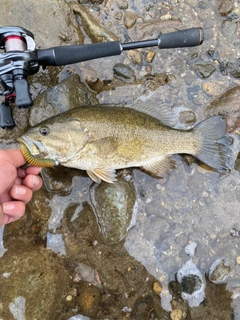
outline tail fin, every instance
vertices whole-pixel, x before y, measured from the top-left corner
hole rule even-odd
[[[195,126],[193,130],[202,136],[203,144],[201,150],[195,155],[198,159],[202,161],[211,167],[216,169],[217,171],[222,173],[227,171],[230,167],[230,159],[231,151],[229,147],[230,142],[225,135],[226,131],[226,122],[222,117],[218,116],[213,117],[209,118]]]

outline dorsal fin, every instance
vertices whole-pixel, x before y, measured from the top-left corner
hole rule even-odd
[[[177,124],[178,120],[178,112],[170,106],[166,104],[163,104],[157,105],[157,103],[149,102],[143,102],[132,105],[130,105],[129,108],[133,109],[138,111],[149,115],[157,119],[166,126],[173,127]]]

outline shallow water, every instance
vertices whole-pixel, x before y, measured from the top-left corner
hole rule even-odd
[[[0,319],[64,319],[83,319],[87,316],[92,319],[170,319],[177,313],[179,319],[240,319],[240,243],[239,206],[240,198],[239,165],[223,177],[189,157],[176,156],[177,167],[166,179],[155,179],[136,169],[125,172],[123,176],[130,177],[136,191],[137,212],[133,223],[128,219],[107,219],[108,228],[115,233],[115,243],[109,243],[101,231],[102,226],[97,222],[96,213],[91,206],[90,189],[95,187],[85,173],[76,170],[57,168],[56,173],[46,172],[45,179],[47,183],[40,191],[35,193],[24,217],[19,221],[0,230]],[[180,22],[166,23],[170,18],[182,20],[182,28],[200,26],[204,28],[205,40],[201,46],[192,48],[161,50],[153,48],[139,50],[143,59],[140,64],[135,63],[124,53],[120,56],[90,61],[61,68],[50,68],[31,78],[33,96],[38,99],[31,111],[14,109],[17,125],[10,134],[0,130],[1,148],[15,147],[14,139],[25,130],[29,122],[33,124],[75,103],[80,100],[81,93],[73,92],[74,100],[69,97],[65,84],[55,88],[43,99],[40,93],[76,72],[82,81],[97,91],[85,94],[92,103],[111,104],[128,104],[144,101],[164,102],[184,110],[189,107],[195,114],[198,122],[208,117],[207,106],[229,89],[240,85],[238,71],[240,54],[239,1],[216,1],[210,2],[193,0],[147,1],[143,0],[96,1],[94,5],[81,0],[92,14],[99,18],[102,25],[120,38],[122,42],[141,40],[147,31],[148,38],[156,36],[156,31],[142,25],[143,20],[160,19],[164,31],[172,31]],[[80,42],[83,38],[70,38],[78,24],[73,19],[67,2],[45,1],[38,5],[31,1],[24,1],[20,8],[17,1],[3,1],[2,24],[9,25],[9,12],[14,9],[17,15],[11,16],[11,24],[20,25],[34,32],[40,48],[63,44]],[[233,164],[239,151],[239,135],[237,131],[239,116],[239,100],[236,95],[230,99],[235,108],[231,109],[222,102],[221,106],[227,115],[228,130],[233,141]],[[114,66],[120,63],[133,69],[129,79],[124,68],[122,78],[114,75]],[[126,28],[125,15],[130,11],[136,14],[138,27]],[[152,63],[146,62],[146,54],[150,51],[156,52]],[[185,117],[180,128],[189,128],[195,121],[188,123]],[[216,265],[221,265],[215,271],[212,282],[208,279]],[[69,89],[80,86],[75,77]],[[59,24],[53,32],[50,26],[55,23],[55,14]],[[47,22],[49,27],[39,34],[42,24]],[[155,292],[153,284],[159,281],[161,289]],[[118,235],[127,232],[127,236],[121,242]],[[84,30],[80,27],[86,42],[90,42]],[[31,18],[27,16],[28,8],[33,8]],[[114,221],[118,221],[119,234]]]

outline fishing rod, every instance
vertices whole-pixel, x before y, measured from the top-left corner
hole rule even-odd
[[[44,67],[49,66],[61,66],[104,57],[119,55],[126,50],[136,49],[156,46],[160,49],[164,49],[186,47],[191,47],[201,45],[204,39],[203,29],[199,27],[159,35],[157,39],[124,43],[117,41],[104,42],[91,44],[59,46],[41,50],[37,49],[35,43],[33,34],[28,30],[24,28],[16,26],[6,26],[0,28],[0,49],[4,50],[0,55],[0,80],[2,87],[0,94],[5,97],[5,101],[0,105],[0,127],[4,129],[13,128],[15,124],[12,114],[12,109],[10,105],[15,103],[18,108],[27,108],[33,105],[33,101],[30,92],[28,77],[38,72],[40,66]]]

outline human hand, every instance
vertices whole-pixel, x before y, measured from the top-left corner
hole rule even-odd
[[[40,171],[40,167],[29,167],[26,169],[19,168],[26,162],[20,151],[21,150],[14,149],[10,150],[0,150],[0,226],[4,225],[17,220],[21,218],[25,211],[25,205],[31,200],[33,191],[40,189],[42,185],[42,179],[38,175]]]

